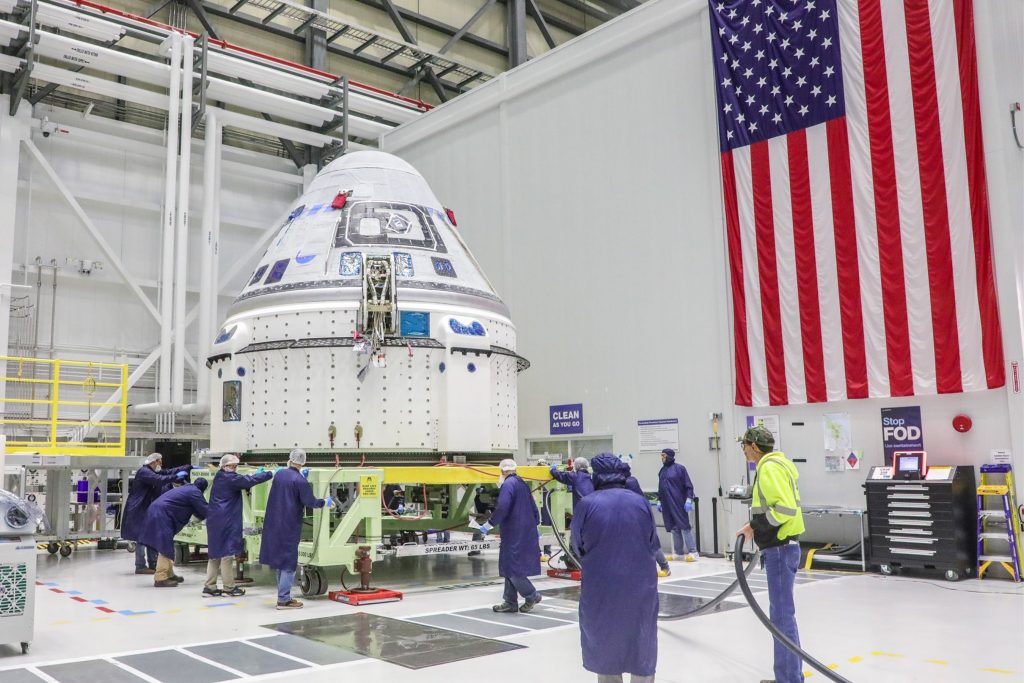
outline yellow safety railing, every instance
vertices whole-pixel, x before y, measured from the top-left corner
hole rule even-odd
[[[7,436],[6,453],[28,452],[51,455],[121,456],[126,450],[127,393],[128,365],[57,359],[46,359],[0,356],[0,366],[7,366],[0,381],[5,384],[4,396],[0,397],[3,413],[0,422]],[[93,400],[100,391],[110,396],[107,400]],[[106,414],[116,411],[117,419],[103,419]],[[91,433],[96,440],[87,440]]]

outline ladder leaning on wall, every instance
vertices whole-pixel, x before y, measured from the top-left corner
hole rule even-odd
[[[1021,581],[1021,566],[1020,519],[1015,499],[1015,492],[1011,466],[1007,464],[987,464],[980,467],[981,482],[977,489],[978,517],[978,579],[984,578],[986,572],[994,563],[1003,567],[1010,575],[1014,581]],[[1008,555],[998,554],[990,549],[988,544],[994,541],[1000,541],[1009,544]],[[999,498],[1001,503],[1000,508],[990,508],[986,506],[986,499]]]

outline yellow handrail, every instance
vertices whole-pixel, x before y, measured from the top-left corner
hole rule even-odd
[[[8,435],[7,453],[28,451],[48,455],[124,455],[126,447],[128,365],[88,361],[0,356],[0,360],[8,366],[9,372],[0,371],[0,382],[5,382],[8,395],[15,390],[25,394],[0,397],[1,416],[0,421]],[[119,409],[112,420],[94,419],[94,410]],[[26,385],[49,385],[48,398],[35,398],[40,394],[46,396],[46,389],[32,389],[32,398],[22,398],[29,390]],[[111,389],[113,396],[99,401],[92,400],[98,388]],[[99,434],[102,441],[86,441],[89,429],[94,427],[104,430]],[[97,377],[116,378],[118,381],[97,381]]]

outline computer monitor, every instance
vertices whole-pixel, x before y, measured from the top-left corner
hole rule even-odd
[[[924,478],[927,472],[926,457],[926,452],[898,452],[894,453],[893,463],[894,469],[894,478],[899,479],[916,480]]]

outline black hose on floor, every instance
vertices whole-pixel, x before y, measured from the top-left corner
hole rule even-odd
[[[717,596],[708,602],[693,610],[677,615],[658,614],[658,621],[675,621],[693,617],[699,616],[712,611],[735,590],[739,584],[739,577],[730,584]],[[741,573],[744,579],[750,575],[754,569],[758,561],[758,554],[755,554],[745,569],[742,569],[742,558],[740,558],[737,571]]]
[[[743,549],[745,538],[742,534],[738,534],[734,549],[734,564],[738,582],[743,593],[752,610],[764,626],[771,632],[775,639],[801,658],[813,668],[835,683],[852,683],[850,681],[829,668],[803,650],[794,642],[784,634],[773,624],[757,602],[746,580],[748,574],[744,572],[742,563]]]
[[[699,616],[712,611],[735,590],[739,582],[738,578],[727,586],[719,595],[695,609],[678,614],[658,614],[658,621],[676,621]],[[552,528],[555,533],[556,539],[566,556],[578,567],[582,567],[582,565],[571,549],[563,541],[562,534],[555,525],[553,516],[551,512],[549,500],[542,496],[543,503],[551,521]],[[755,567],[758,559],[756,554],[746,568],[739,570],[745,577],[749,575]]]

